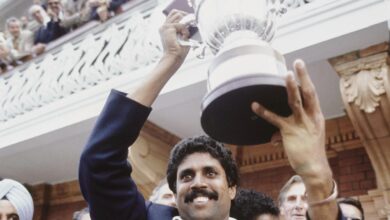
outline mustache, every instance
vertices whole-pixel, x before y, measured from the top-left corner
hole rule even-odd
[[[187,203],[192,202],[195,198],[200,197],[206,197],[210,199],[210,200],[215,199],[213,200],[218,200],[218,193],[214,191],[210,191],[203,189],[195,189],[185,195],[185,197],[184,202]]]

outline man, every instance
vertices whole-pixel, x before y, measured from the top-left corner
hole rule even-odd
[[[172,150],[167,171],[167,178],[170,189],[175,193],[178,214],[173,207],[159,206],[152,203],[145,204],[142,195],[138,192],[135,184],[130,177],[131,167],[127,162],[128,148],[136,139],[151,110],[150,107],[163,87],[184,61],[189,49],[179,45],[177,41],[177,33],[185,39],[190,35],[185,25],[178,23],[185,16],[184,12],[172,10],[160,30],[164,51],[162,58],[146,80],[129,94],[120,93],[115,91],[111,93],[80,159],[79,178],[82,192],[89,205],[92,219],[108,219],[129,220],[156,219],[161,220],[182,219],[189,220],[204,219],[225,220],[229,219],[229,213],[232,199],[234,199],[239,179],[237,166],[231,156],[231,152],[221,144],[205,136],[186,139],[176,145]],[[324,121],[313,85],[309,77],[303,62],[295,62],[296,71],[301,82],[302,95],[291,73],[286,81],[289,100],[294,114],[289,117],[283,118],[268,111],[258,103],[253,103],[252,110],[260,116],[269,121],[280,129],[283,140],[284,148],[289,159],[290,164],[296,172],[302,176],[308,192],[308,201],[314,204],[309,213],[315,219],[337,219],[337,203],[332,196],[336,191],[330,168],[326,156],[325,150]],[[300,100],[301,96],[305,99],[305,104]]]
[[[278,200],[282,218],[285,220],[299,220],[297,219],[307,220],[306,215],[308,208],[308,204],[305,186],[301,177],[297,175],[292,176],[282,188],[280,192]]]
[[[33,32],[26,30],[21,30],[21,23],[16,17],[12,17],[6,20],[6,27],[8,32],[10,36],[7,42],[8,46],[10,49],[10,54],[13,61],[28,59],[44,52],[45,48],[45,44],[40,44],[34,45],[33,38]]]
[[[257,192],[253,190],[242,189],[238,191],[231,210],[231,216],[239,220],[275,220],[279,219],[279,208],[275,205],[274,201],[270,197],[263,193]]]
[[[10,57],[9,50],[7,46],[7,42],[3,33],[1,31],[0,34],[0,74],[2,74],[6,72],[11,68],[10,64],[12,61]]]
[[[104,21],[108,19],[112,15],[120,13],[121,9],[121,6],[129,0],[89,0],[89,4],[92,8],[91,17],[91,19],[96,20]]]
[[[61,26],[65,27],[66,28],[75,29],[81,26],[86,23],[90,20],[92,6],[89,5],[88,0],[65,0],[63,5],[64,9],[64,15],[61,21]],[[48,0],[49,3],[53,1],[58,1],[59,3],[59,0]]]
[[[63,19],[64,15],[63,8],[60,0],[48,0],[47,3],[47,13],[50,18],[56,22],[60,21]]]
[[[149,201],[154,202],[154,203],[169,206],[176,207],[176,205],[175,198],[173,193],[169,188],[166,178],[163,178],[159,183],[154,189],[151,196],[150,195]]]
[[[348,220],[364,220],[364,211],[360,202],[361,201],[351,198],[339,198],[338,201],[341,211],[346,218]]]
[[[52,22],[59,22],[60,26],[66,30],[74,29],[80,26],[88,21],[90,12],[85,10],[89,9],[85,7],[85,3],[86,4],[84,0],[70,0],[65,2],[65,6],[61,4],[63,3],[59,0],[47,0],[47,12]]]
[[[50,18],[49,17],[46,13],[42,6],[38,5],[32,5],[29,9],[29,13],[31,17],[33,17],[35,20],[39,25],[38,29],[35,31],[34,35],[34,44],[40,44],[38,43],[46,44],[66,34],[67,32],[66,28],[61,27],[59,21],[55,21]]]
[[[4,179],[0,181],[0,219],[7,219],[32,220],[33,216],[34,209],[32,197],[25,187],[20,183],[10,179]]]

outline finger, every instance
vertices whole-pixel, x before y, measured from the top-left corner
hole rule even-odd
[[[287,76],[286,83],[287,92],[288,96],[288,102],[291,109],[293,113],[294,117],[296,117],[301,118],[303,113],[303,109],[301,97],[298,85],[294,78],[292,72],[289,72]]]
[[[175,23],[168,23],[170,24],[165,24],[161,26],[159,30],[161,34],[162,33],[167,33],[172,32],[181,33],[185,34],[187,28],[185,24]]]
[[[169,19],[170,24],[171,23],[178,23],[182,20],[185,15],[186,14],[178,13],[174,15]]]
[[[173,28],[176,32],[176,33],[181,35],[183,39],[187,39],[188,38],[190,34],[188,28],[185,24],[175,23],[173,24],[167,25],[165,26],[166,30],[168,28]]]
[[[301,91],[303,98],[305,102],[304,107],[308,112],[312,113],[321,111],[320,104],[314,85],[310,77],[305,64],[303,60],[297,59],[294,63],[294,67],[298,77],[301,83]]]
[[[256,102],[253,102],[251,106],[253,112],[267,121],[273,125],[281,129],[285,124],[284,118],[270,111],[260,104]]]
[[[185,26],[179,26],[177,29],[182,37],[183,40],[188,40],[188,39],[190,36],[190,32],[187,26],[183,25]]]
[[[169,13],[167,17],[166,22],[172,23],[176,23],[180,21],[187,13],[185,12],[174,9],[175,10],[173,10]]]

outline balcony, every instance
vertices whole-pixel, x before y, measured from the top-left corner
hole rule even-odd
[[[152,0],[146,1],[134,1],[128,11],[102,25],[91,23],[76,33],[59,40],[43,55],[17,68],[0,79],[0,162],[0,174],[32,184],[43,181],[51,183],[67,180],[77,179],[77,165],[81,150],[111,88],[130,92],[149,72],[161,55],[162,51],[157,30],[164,20],[161,13],[163,6]],[[389,40],[387,0],[317,0],[306,4],[302,1],[287,1],[290,5],[289,11],[279,20],[279,29],[272,45],[284,54],[289,65],[296,57],[306,60],[319,93],[324,113],[328,119],[344,115],[338,84],[338,77],[327,62],[328,58]],[[203,60],[196,59],[196,52],[191,52],[184,65],[165,87],[154,106],[149,120],[179,137],[186,137],[202,133],[199,121],[200,103],[206,92],[206,81],[207,69],[212,57],[208,52]]]

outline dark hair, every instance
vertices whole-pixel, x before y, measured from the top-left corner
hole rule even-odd
[[[255,220],[260,215],[265,214],[269,214],[274,216],[278,216],[280,211],[274,202],[272,198],[263,193],[252,190],[244,189],[239,189],[234,200],[233,199],[232,207],[230,212],[230,216],[239,220]]]
[[[338,201],[338,204],[346,204],[351,205],[355,207],[361,212],[362,216],[362,220],[364,220],[364,211],[361,204],[359,200],[352,198],[348,197],[350,198],[340,198],[336,201]]]
[[[179,166],[186,157],[194,153],[208,153],[214,158],[219,161],[224,170],[226,174],[227,180],[229,187],[238,186],[239,182],[238,169],[236,164],[229,149],[224,147],[224,145],[214,140],[209,137],[203,135],[186,139],[185,139],[176,144],[172,150],[168,164],[167,173],[167,179],[170,189],[176,194],[176,185],[177,171]]]

